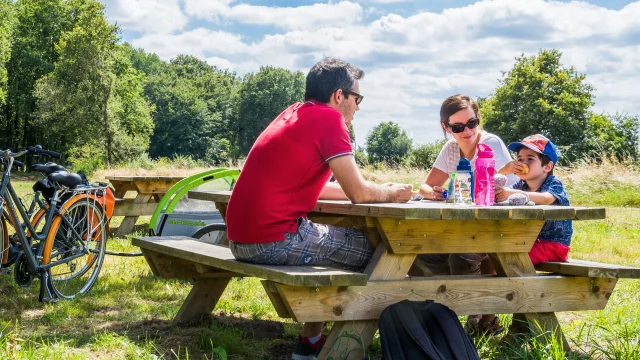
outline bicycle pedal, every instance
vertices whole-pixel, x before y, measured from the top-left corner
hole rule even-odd
[[[59,300],[59,299],[48,296],[46,296],[41,299],[41,302],[50,304],[54,304],[60,301]]]

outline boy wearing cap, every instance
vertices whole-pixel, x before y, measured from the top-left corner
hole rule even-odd
[[[496,201],[504,201],[512,194],[522,192],[528,195],[531,201],[538,205],[555,205],[570,206],[569,199],[562,183],[553,173],[553,169],[558,159],[557,149],[554,143],[543,135],[537,134],[525,138],[520,142],[509,143],[508,149],[518,154],[516,160],[508,163],[500,169],[500,173],[515,173],[521,180],[510,186],[496,191]],[[545,222],[529,255],[534,265],[546,261],[567,261],[573,231],[572,220],[550,220]]]

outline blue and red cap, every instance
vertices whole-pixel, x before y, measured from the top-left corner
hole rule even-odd
[[[517,153],[522,146],[526,147],[538,153],[543,154],[550,158],[552,162],[556,165],[558,158],[558,154],[556,145],[548,138],[540,134],[535,134],[525,138],[520,142],[513,142],[508,145],[508,149],[512,151]]]

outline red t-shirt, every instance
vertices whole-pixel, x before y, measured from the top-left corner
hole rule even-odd
[[[231,196],[226,213],[227,235],[230,240],[243,243],[264,243],[284,240],[285,232],[295,232],[297,228],[297,218],[306,216],[314,207],[324,186],[332,175],[327,161],[336,157],[353,153],[348,130],[343,117],[340,112],[322,103],[313,101],[293,104],[279,115],[259,136],[251,149]]]

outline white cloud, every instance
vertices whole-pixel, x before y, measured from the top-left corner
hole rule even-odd
[[[105,3],[107,16],[113,21],[117,22],[123,30],[129,30],[147,33],[171,33],[175,31],[184,29],[188,22],[188,19],[181,10],[179,4],[179,0],[102,0]]]
[[[250,51],[251,47],[243,43],[240,35],[230,33],[222,31],[213,31],[203,28],[193,30],[174,35],[166,34],[159,34],[147,35],[132,41],[133,46],[146,49],[155,53],[164,60],[168,60],[180,54],[187,54],[202,58],[205,58],[205,54],[233,55],[240,54],[244,54]]]
[[[232,0],[185,0],[185,10],[188,15],[201,19],[207,19],[217,22],[222,20],[233,21],[245,24],[268,25],[290,30],[307,29],[316,29],[325,27],[342,26],[361,21],[363,10],[359,4],[347,1],[343,1],[336,3],[320,3],[307,6],[289,7],[273,7],[242,4],[231,6]]]
[[[407,17],[388,13],[369,23],[361,23],[362,9],[357,3],[344,1],[292,8],[271,8],[237,4],[231,0],[185,0],[185,12],[195,17],[221,21],[218,27],[224,28],[224,22],[272,25],[281,20],[283,30],[253,37],[223,31],[200,28],[172,35],[150,33],[133,41],[134,45],[156,53],[164,59],[169,59],[181,53],[193,54],[219,67],[228,67],[241,74],[258,70],[261,65],[272,65],[306,72],[313,63],[325,56],[341,57],[364,69],[366,74],[360,86],[365,99],[354,121],[358,144],[363,144],[368,131],[381,121],[396,121],[413,136],[415,143],[423,143],[441,138],[438,120],[440,103],[448,96],[457,93],[465,93],[475,97],[489,95],[498,84],[501,72],[511,69],[515,57],[523,53],[529,55],[537,53],[540,48],[557,48],[564,53],[562,63],[588,75],[586,80],[597,88],[595,111],[638,113],[635,99],[640,98],[640,61],[640,1],[615,11],[581,2],[560,2],[537,0],[519,1],[505,0],[483,1],[468,6],[444,10],[440,13],[419,12]],[[342,9],[346,12],[330,18],[319,9]]]

